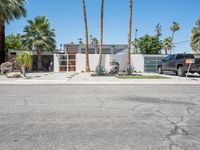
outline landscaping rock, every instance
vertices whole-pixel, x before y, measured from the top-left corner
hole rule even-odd
[[[109,72],[111,74],[117,74],[119,71],[120,67],[119,63],[115,60],[112,60],[110,63],[111,68]]]
[[[20,78],[21,77],[21,73],[19,72],[14,72],[10,73],[7,73],[6,76],[8,78]]]
[[[1,73],[4,74],[12,72],[13,69],[12,64],[11,62],[6,62],[2,64],[1,65]]]

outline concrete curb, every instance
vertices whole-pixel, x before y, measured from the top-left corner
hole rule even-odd
[[[22,80],[4,81],[0,81],[0,85],[97,85],[95,84],[102,85],[200,85],[200,82],[198,81],[187,80],[183,81],[164,80],[157,80],[159,79],[149,80],[145,79],[139,80],[137,80],[133,79],[135,80],[128,80],[110,81],[77,81],[59,80]]]

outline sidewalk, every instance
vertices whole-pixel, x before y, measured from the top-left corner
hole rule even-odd
[[[93,84],[108,85],[116,85],[120,84],[125,85],[137,84],[146,85],[146,84],[159,85],[167,84],[172,85],[200,85],[200,77],[198,76],[191,76],[187,78],[178,77],[173,75],[161,75],[170,79],[119,79],[115,77],[91,77],[91,74],[85,73],[79,73],[81,74],[73,73],[31,73],[27,75],[32,78],[30,79],[21,79],[23,78],[17,79],[8,79],[4,76],[0,74],[0,85],[12,84],[13,85],[41,85],[45,84],[46,85],[54,85],[58,84],[63,85],[67,84],[70,85],[77,85],[82,84],[89,85]],[[156,75],[154,74],[144,74],[147,75]]]

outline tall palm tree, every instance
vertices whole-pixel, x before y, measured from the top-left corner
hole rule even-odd
[[[200,18],[198,21],[197,19],[196,25],[192,30],[191,38],[190,43],[191,46],[194,52],[198,52],[199,54],[200,50]]]
[[[0,3],[0,64],[4,62],[5,62],[5,31],[5,27],[6,23],[11,23],[9,22],[15,19],[19,19],[22,16],[26,17],[26,12],[25,8],[26,0],[1,0]]]
[[[180,26],[179,23],[175,22],[174,21],[170,29],[172,32],[172,44],[173,42],[172,51],[174,47],[174,38],[175,32],[179,31],[180,30]]]
[[[32,50],[36,50],[37,52],[37,66],[38,70],[41,70],[42,68],[42,52],[45,50],[51,51],[55,50],[56,45],[55,36],[55,30],[51,28],[49,21],[45,16],[38,16],[33,20],[28,20],[28,24],[24,29],[25,35],[22,36],[22,42],[24,46]]]
[[[85,3],[85,0],[82,0],[82,4],[84,17],[85,32],[85,40],[86,44],[85,42],[85,47],[86,51],[85,49],[86,59],[86,63],[85,72],[90,72],[89,59],[89,53],[88,38],[88,30],[87,19],[87,15]]]
[[[132,4],[132,0],[130,0],[130,12],[129,25],[128,41],[128,60],[127,64],[130,65],[131,65],[131,40],[132,26],[132,6],[133,8]]]
[[[102,0],[101,9],[100,25],[100,44],[99,57],[99,61],[98,65],[101,65],[102,63],[102,58],[103,48],[102,50],[103,42],[103,25],[104,11],[104,0]]]
[[[165,51],[165,54],[169,54],[167,53],[172,49],[173,43],[172,44],[172,39],[173,38],[169,37],[165,39],[164,39],[163,43],[163,47]]]

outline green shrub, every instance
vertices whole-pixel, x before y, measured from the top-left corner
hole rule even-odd
[[[102,65],[98,65],[96,68],[95,73],[100,76],[101,76],[106,74],[106,70],[105,69]]]
[[[133,73],[134,69],[131,65],[127,65],[126,69],[126,73],[127,75],[131,75]]]

